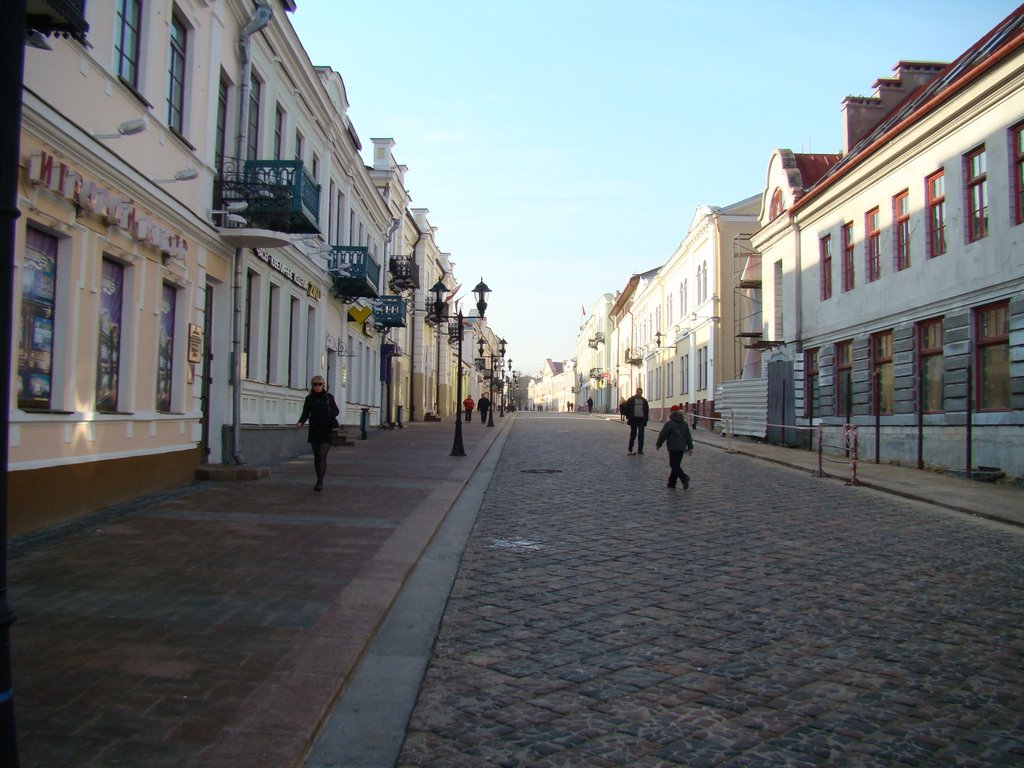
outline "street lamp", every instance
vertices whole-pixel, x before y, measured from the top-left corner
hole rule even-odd
[[[488,399],[492,405],[488,408],[488,414],[487,427],[494,427],[493,416],[493,394],[495,377],[499,374],[502,369],[502,360],[504,356],[505,346],[506,343],[504,339],[499,340],[499,348],[500,356],[496,354],[484,355],[484,349],[485,343],[483,338],[478,339],[478,346],[479,354],[481,359],[486,359],[485,367],[488,377]]]
[[[444,296],[449,290],[440,279],[428,290],[433,296],[433,300],[427,310],[436,323],[440,323],[446,319],[444,301]],[[435,411],[440,419],[440,392],[441,340],[440,333],[436,333],[437,356],[435,384]]]

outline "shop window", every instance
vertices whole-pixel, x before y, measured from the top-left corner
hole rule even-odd
[[[805,350],[805,417],[810,418],[820,415],[819,390],[819,349]]]
[[[104,256],[102,263],[101,282],[100,286],[96,392],[95,397],[95,410],[102,412],[114,412],[118,411],[119,393],[119,379],[121,354],[123,308],[124,302],[125,269],[122,264]]]
[[[26,243],[22,273],[21,300],[21,324],[19,336],[17,398],[18,408],[51,409],[53,377],[54,337],[54,319],[56,312],[56,285],[58,261],[58,239],[29,226],[26,231]]]
[[[918,329],[918,358],[920,389],[920,406],[923,413],[940,413],[944,410],[943,401],[944,369],[944,347],[942,317],[920,322]]]
[[[975,313],[975,358],[977,387],[976,401],[978,410],[1005,410],[1010,408],[1009,322],[1009,305],[1006,302],[978,309]]]
[[[1011,148],[1013,197],[1014,219],[1016,224],[1024,223],[1024,124],[1019,124],[1011,129]]]
[[[835,344],[835,382],[836,404],[836,415],[840,417],[850,417],[852,408],[853,345],[851,339]]]
[[[931,258],[946,253],[945,226],[945,195],[944,172],[940,171],[928,177],[926,184],[927,198],[927,231],[928,257]]]
[[[156,410],[162,412],[170,412],[172,407],[176,313],[177,287],[165,283],[162,287],[159,321],[159,338],[157,354],[157,373]]]
[[[894,383],[893,352],[893,335],[891,330],[872,335],[873,408],[876,415],[891,415],[893,411]]]

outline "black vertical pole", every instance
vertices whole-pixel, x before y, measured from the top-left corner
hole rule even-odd
[[[10,0],[3,4],[4,11],[0,21],[0,143],[0,217],[2,221],[0,268],[0,336],[4,351],[0,365],[0,407],[4,413],[0,430],[0,558],[0,764],[10,768],[17,768],[19,761],[16,732],[11,661],[10,629],[16,618],[8,602],[7,585],[8,563],[8,463],[10,388],[10,368],[13,321],[12,310],[16,223],[19,213],[17,205],[25,41],[26,37],[26,0]]]
[[[971,364],[968,362],[967,369],[966,394],[965,414],[966,456],[966,479],[973,479],[972,468],[972,421],[973,377]]]
[[[463,444],[462,427],[462,376],[461,372],[462,358],[463,323],[464,318],[460,309],[457,318],[458,328],[459,334],[457,348],[457,394],[455,424],[455,432],[453,445],[450,456],[466,456]]]
[[[924,397],[924,369],[919,365],[917,376],[918,388],[917,398],[917,469],[924,469],[923,455]]]
[[[874,463],[880,464],[880,432],[881,414],[880,391],[880,372],[876,369],[873,374],[874,388],[875,426],[875,459]]]

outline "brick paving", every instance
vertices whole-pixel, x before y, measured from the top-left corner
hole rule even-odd
[[[840,483],[702,445],[683,464],[694,480],[689,490],[665,488],[667,458],[650,436],[644,456],[626,456],[626,431],[616,423],[585,417],[519,414],[470,537],[397,765],[408,767],[544,766],[1018,766],[1024,759],[1024,531]]]

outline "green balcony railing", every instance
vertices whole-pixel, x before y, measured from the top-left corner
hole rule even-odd
[[[381,268],[370,256],[366,246],[333,245],[328,256],[327,270],[333,281],[333,292],[336,297],[345,299],[364,298],[375,298],[379,296]]]
[[[406,300],[398,296],[385,296],[375,299],[372,303],[375,322],[384,327],[406,327],[407,304]]]
[[[232,158],[223,158],[215,181],[214,192],[214,207],[219,210],[232,203],[243,202],[247,204],[241,214],[246,223],[225,226],[246,226],[287,233],[316,234],[320,233],[319,220],[320,186],[306,170],[301,161],[256,160],[239,161]]]

